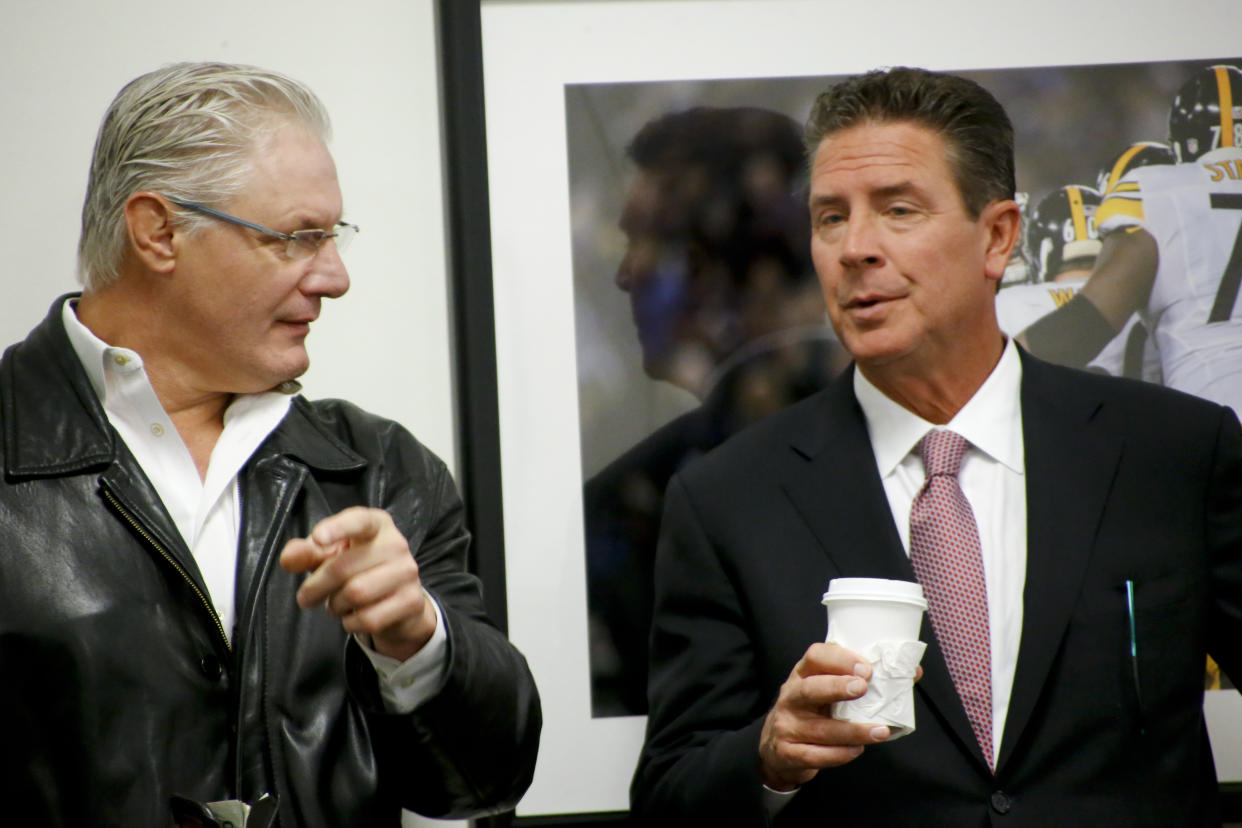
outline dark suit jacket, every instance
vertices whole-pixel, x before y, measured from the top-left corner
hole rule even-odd
[[[890,744],[872,746],[849,765],[822,771],[795,796],[774,822],[778,825],[1218,826],[1216,780],[1201,707],[1205,651],[1234,679],[1242,675],[1242,433],[1230,410],[1158,387],[1053,367],[1023,354],[1022,408],[1027,480],[1028,551],[1022,640],[996,775],[986,768],[929,626],[923,624],[925,676],[916,688],[917,732]],[[649,729],[631,794],[638,824],[765,825],[757,753],[762,722],[794,664],[827,627],[820,597],[834,576],[865,576],[915,580],[883,492],[862,416],[848,379],[747,431],[693,465],[670,483],[657,566]],[[1137,665],[1131,659],[1125,580],[1134,580]]]

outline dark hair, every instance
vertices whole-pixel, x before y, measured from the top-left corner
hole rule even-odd
[[[821,92],[812,107],[804,133],[806,151],[812,159],[824,137],[867,122],[914,122],[936,131],[948,145],[948,159],[967,212],[976,219],[988,202],[1014,198],[1015,189],[1013,127],[1001,104],[979,84],[962,77],[915,68],[897,67],[852,77]]]
[[[805,158],[798,124],[784,114],[753,107],[718,108],[700,107],[666,114],[646,123],[627,146],[627,156],[641,169],[663,176],[659,234],[693,242],[706,256],[727,268],[736,287],[746,284],[761,261],[778,265],[786,285],[816,279],[809,255],[809,220],[806,209]]]

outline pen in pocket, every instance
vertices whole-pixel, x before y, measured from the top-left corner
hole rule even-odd
[[[1142,700],[1139,669],[1137,633],[1134,599],[1134,583],[1133,579],[1126,579],[1125,586],[1128,619],[1129,641],[1129,658],[1134,689],[1141,716],[1142,706]],[[1146,732],[1140,724],[1140,733]]]

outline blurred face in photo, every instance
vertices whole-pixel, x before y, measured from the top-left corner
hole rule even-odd
[[[711,332],[703,323],[708,311],[705,291],[710,282],[686,230],[691,207],[677,198],[671,174],[644,170],[637,175],[628,192],[619,225],[626,238],[625,254],[614,275],[617,286],[628,295],[646,374],[651,378],[673,382],[709,370],[713,362]]]

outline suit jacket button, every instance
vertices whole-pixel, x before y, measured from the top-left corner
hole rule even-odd
[[[200,662],[200,668],[204,676],[211,681],[218,681],[222,674],[222,666],[218,658],[214,655],[209,654],[203,657]]]
[[[1007,814],[1011,809],[1014,801],[1006,794],[1002,791],[995,791],[991,797],[991,804],[993,809],[998,813],[1002,815]]]

